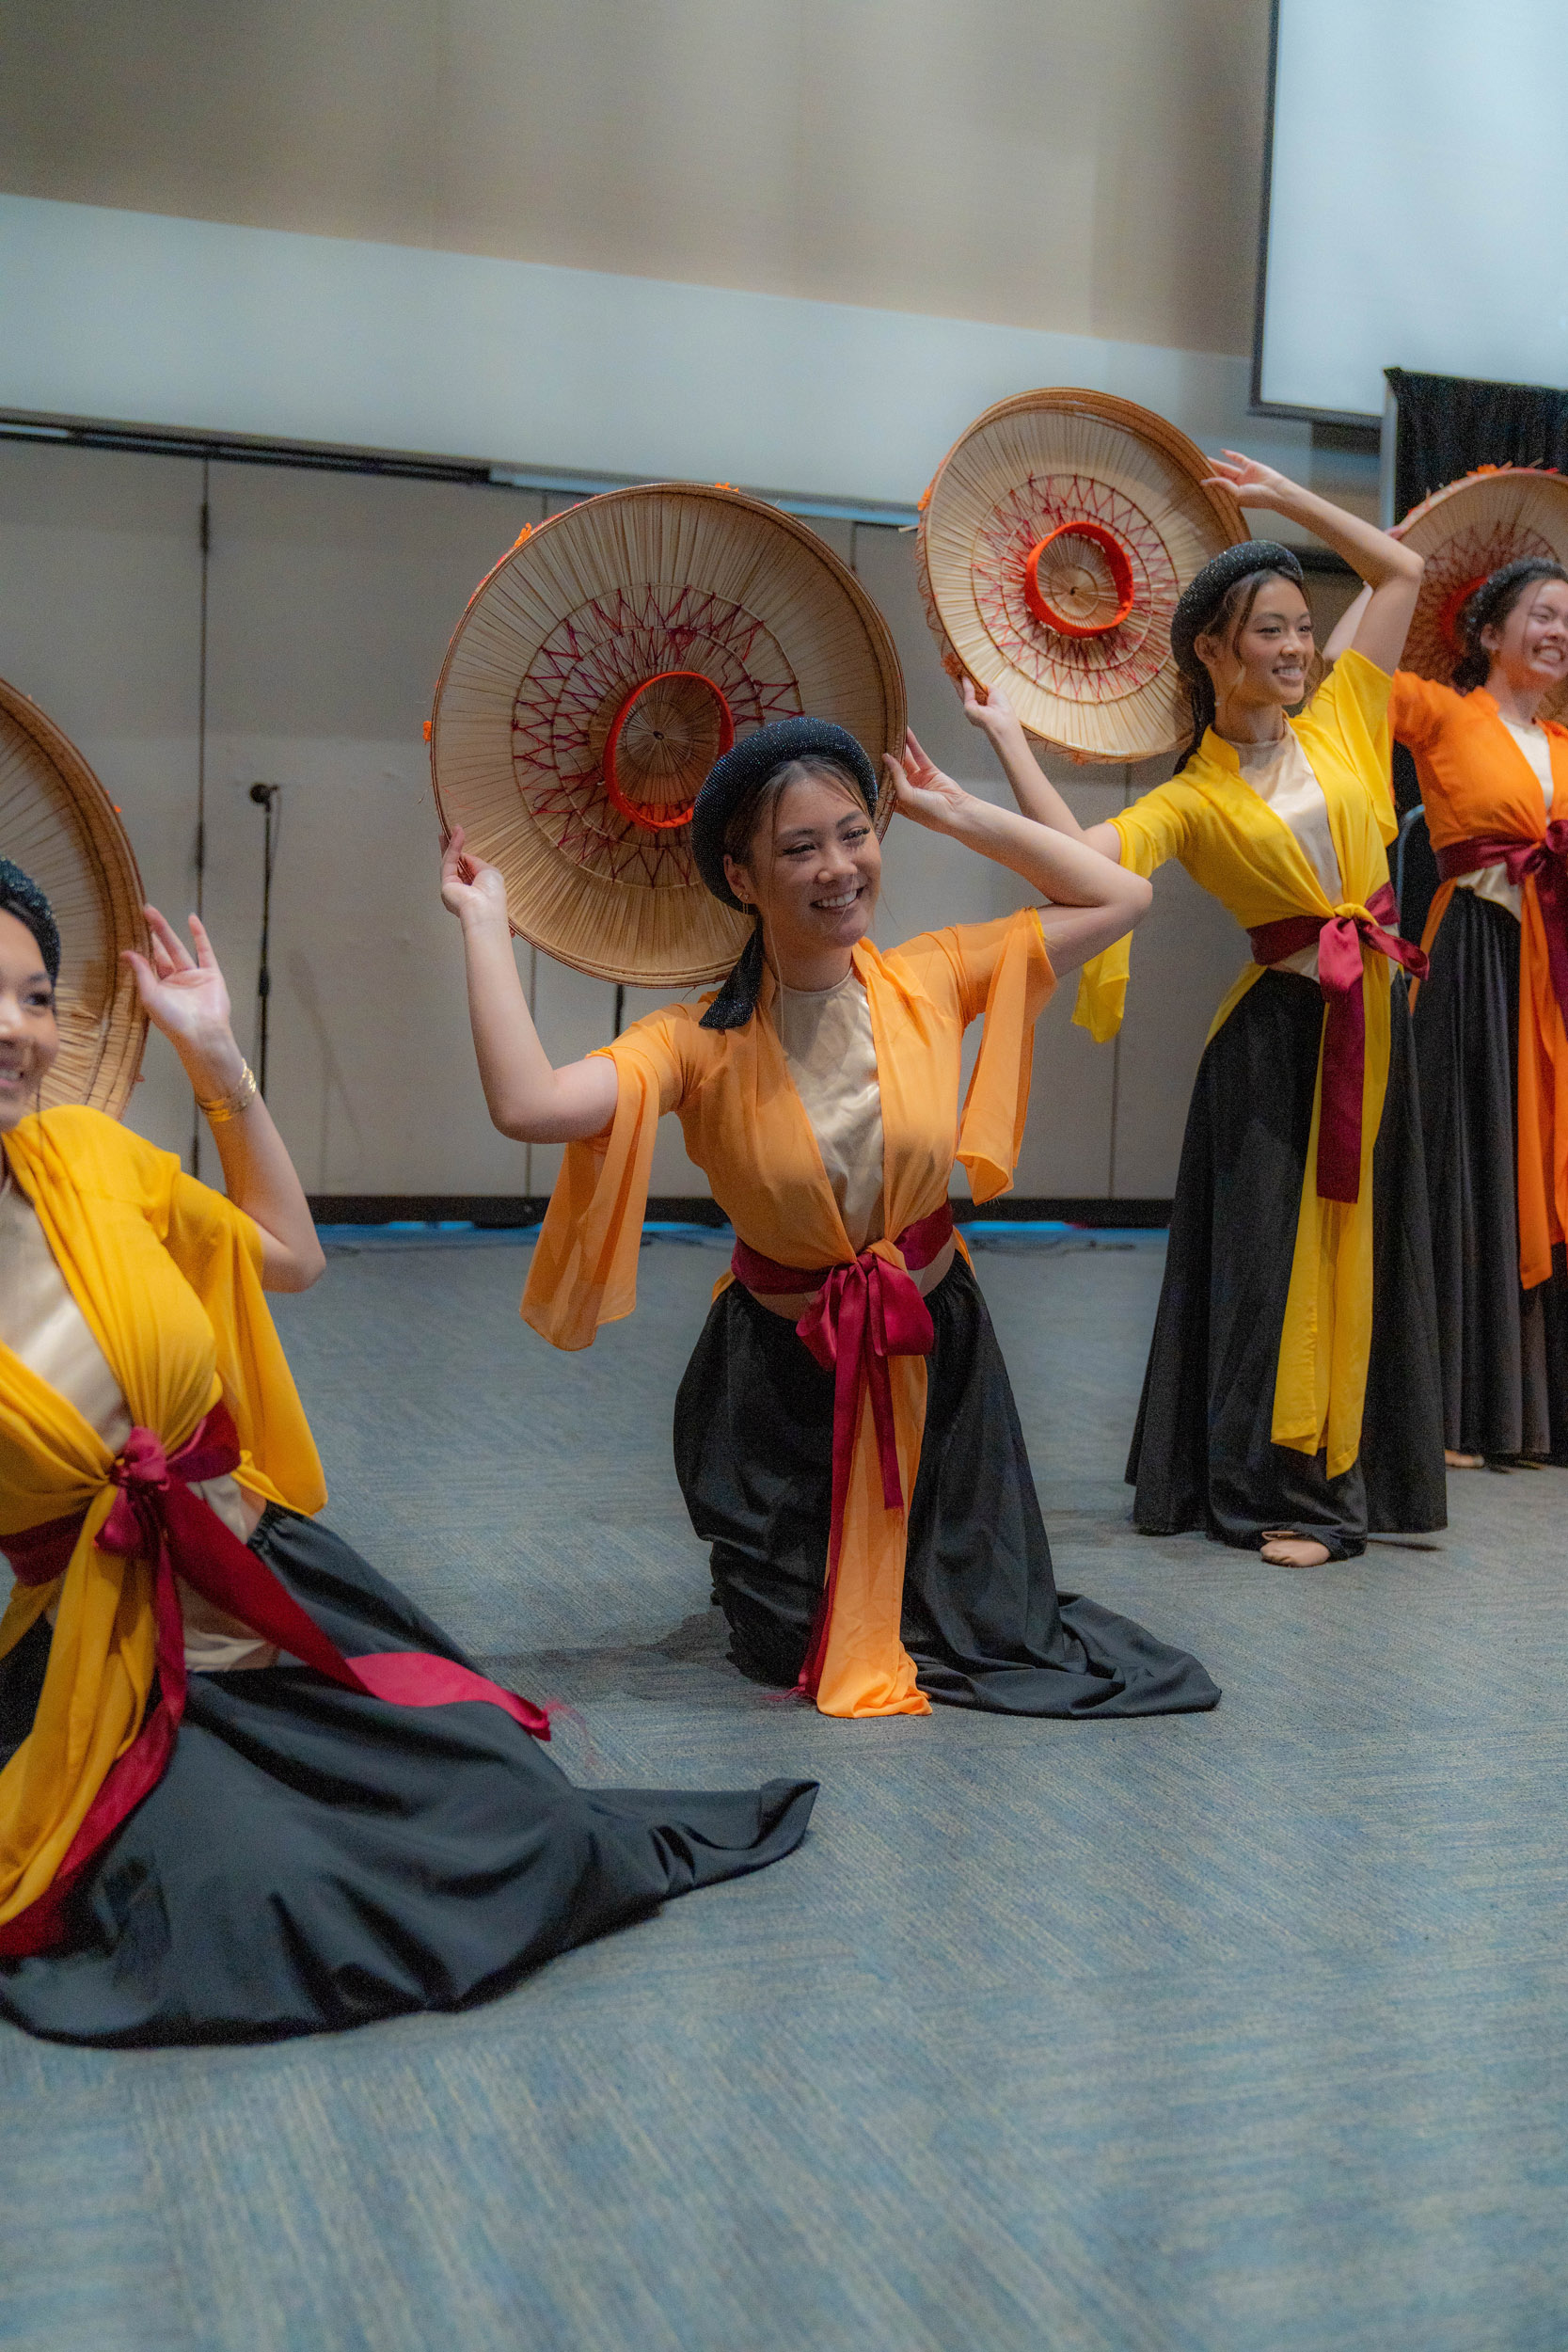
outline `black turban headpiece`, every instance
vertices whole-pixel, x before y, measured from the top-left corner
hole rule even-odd
[[[0,856],[0,912],[13,916],[26,928],[37,942],[52,984],[57,982],[61,959],[60,938],[53,909],[43,892],[17,865]]]
[[[1180,597],[1170,626],[1170,644],[1178,667],[1185,677],[1196,681],[1206,675],[1196,652],[1196,638],[1211,631],[1227,595],[1239,580],[1258,572],[1277,573],[1305,589],[1303,568],[1295,553],[1280,543],[1249,539],[1229,548],[1203,567]]]
[[[723,903],[741,912],[747,911],[730,887],[724,869],[724,842],[734,817],[784,768],[797,761],[821,759],[846,770],[859,787],[869,814],[875,818],[879,791],[877,771],[856,737],[834,723],[802,716],[776,722],[743,738],[718,760],[698,792],[690,822],[693,855],[706,887]],[[702,1026],[718,1030],[743,1026],[754,1011],[764,967],[760,919],[744,951],[703,1018]]]

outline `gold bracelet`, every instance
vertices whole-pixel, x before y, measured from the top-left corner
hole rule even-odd
[[[229,1093],[211,1100],[197,1097],[197,1106],[214,1127],[242,1115],[259,1096],[258,1081],[248,1064],[242,1062],[242,1077]]]

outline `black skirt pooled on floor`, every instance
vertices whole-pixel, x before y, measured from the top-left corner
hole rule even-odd
[[[909,1526],[901,1636],[931,1699],[989,1711],[1044,1717],[1109,1718],[1212,1708],[1221,1693],[1198,1661],[1087,1598],[1056,1594],[1049,1548],[1006,1370],[976,1280],[961,1255],[927,1299],[934,1327],[924,1437]],[[733,1661],[752,1678],[786,1688],[799,1677],[824,1580],[830,1523],[833,1385],[784,1319],[736,1282],[715,1301],[679,1389],[675,1411],[675,1466],[696,1533],[710,1544],[715,1593],[727,1616]]]
[[[663,1899],[768,1866],[800,1843],[816,1784],[775,1779],[758,1789],[715,1793],[581,1789],[569,1783],[544,1747],[499,1707],[480,1700],[413,1709],[344,1690],[303,1666],[286,1666],[190,1677],[185,1716],[166,1774],[119,1829],[76,1898],[71,1947],[0,1965],[0,2014],[41,2035],[80,2043],[149,2045],[269,2038],[348,2026],[406,2011],[454,2009],[502,1990],[546,1959],[651,1913]],[[271,1508],[251,1546],[344,1655],[415,1648],[470,1664],[435,1625],[325,1527]],[[27,1735],[51,1638],[41,1620],[0,1666],[0,1761]]]
[[[1284,1531],[1322,1542],[1335,1560],[1359,1555],[1368,1531],[1417,1533],[1447,1525],[1436,1324],[1411,1024],[1403,975],[1392,978],[1389,1082],[1373,1157],[1373,1299],[1371,1342],[1359,1459],[1332,1480],[1323,1453],[1312,1458],[1272,1441],[1275,1376],[1308,1149],[1324,1004],[1316,980],[1275,970],[1254,984],[1207,1046],[1197,1073],[1182,1147],[1163,1287],[1128,1467],[1137,1528],[1163,1534],[1196,1528],[1237,1548],[1258,1549],[1266,1532]]]
[[[1505,908],[1456,887],[1433,944],[1430,975],[1418,993],[1414,1017],[1433,1251],[1446,1444],[1454,1451],[1497,1458],[1529,1455],[1568,1465],[1568,1274],[1562,1244],[1555,1247],[1550,1279],[1526,1292],[1520,1285],[1517,1200],[1517,1073],[1521,936],[1519,921]]]

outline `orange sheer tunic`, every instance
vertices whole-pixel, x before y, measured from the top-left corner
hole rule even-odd
[[[1548,821],[1540,780],[1498,713],[1497,702],[1482,688],[1465,694],[1402,672],[1396,675],[1391,709],[1394,733],[1414,754],[1428,826],[1434,850],[1482,837],[1533,842],[1544,838]],[[1521,898],[1521,973],[1518,1040],[1517,1183],[1522,1285],[1529,1289],[1550,1278],[1553,1245],[1568,1238],[1568,1034],[1552,987],[1545,932],[1534,881],[1527,877]],[[1568,728],[1547,721],[1555,815],[1568,814]],[[1429,955],[1457,885],[1446,880],[1433,900],[1421,943]]]
[[[680,1116],[688,1154],[705,1172],[739,1238],[759,1253],[806,1273],[855,1259],[812,1128],[788,1073],[772,1015],[773,979],[767,974],[756,1015],[736,1031],[704,1030],[700,1005],[665,1007],[630,1027],[607,1050],[620,1079],[615,1118],[602,1134],[568,1148],[524,1290],[523,1318],[559,1348],[587,1347],[600,1327],[633,1311],[640,1244],[657,1117],[669,1110]],[[1055,985],[1036,909],[1007,918],[924,934],[885,955],[864,941],[851,954],[868,998],[882,1104],[885,1234],[871,1249],[902,1268],[896,1236],[946,1201],[955,1159],[965,1167],[977,1202],[1009,1188],[1028,1109],[1034,1024]],[[855,1716],[929,1712],[900,1637],[906,1514],[886,1509],[868,1396],[863,1400],[818,1707],[825,1714]],[[900,1478],[905,1498],[912,1497],[924,1426],[927,1371],[923,1357],[890,1359]],[[984,1018],[981,1049],[959,1117],[960,1057],[964,1029]]]

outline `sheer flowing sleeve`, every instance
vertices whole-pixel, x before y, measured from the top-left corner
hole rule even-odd
[[[534,1250],[521,1308],[523,1319],[553,1345],[571,1352],[591,1346],[600,1326],[628,1317],[636,1306],[637,1270],[657,1121],[663,1112],[680,1107],[688,1090],[696,1025],[688,1007],[663,1008],[628,1028],[604,1053],[615,1065],[619,1090],[613,1119],[597,1136],[569,1144]]]
[[[1170,858],[1183,859],[1191,843],[1198,809],[1198,795],[1178,778],[1153,790],[1110,819],[1121,841],[1121,866],[1147,879]],[[1122,1022],[1131,966],[1131,932],[1083,965],[1073,1020],[1098,1042],[1107,1042],[1118,1033]]]
[[[1389,718],[1394,738],[1412,751],[1429,752],[1434,748],[1449,720],[1449,714],[1461,699],[1451,689],[1403,671],[1394,673],[1389,706]]]
[[[949,927],[906,943],[893,959],[916,974],[925,991],[964,1028],[979,1018],[984,1024],[980,1048],[962,1110],[957,1157],[968,1172],[974,1200],[982,1202],[1009,1188],[1030,1105],[1034,1025],[1056,984],[1036,907],[988,923]]]

